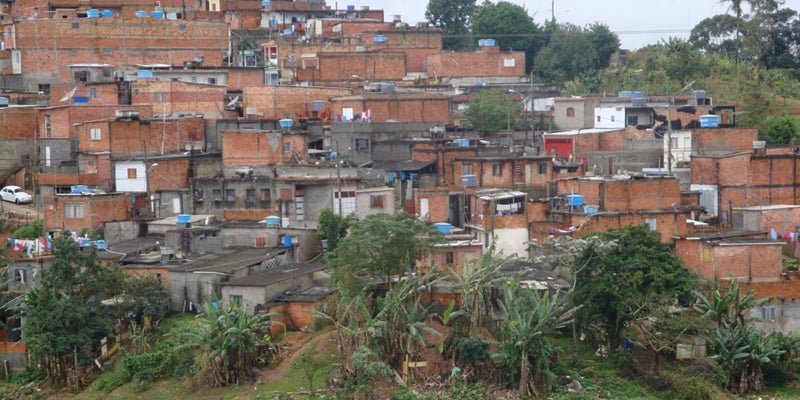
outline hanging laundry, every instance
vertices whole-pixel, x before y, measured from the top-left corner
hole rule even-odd
[[[773,240],[777,240],[777,233],[774,228],[771,228],[770,231],[770,238]]]

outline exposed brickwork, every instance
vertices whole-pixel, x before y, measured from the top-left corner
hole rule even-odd
[[[43,199],[46,205],[44,213],[45,225],[49,229],[65,229],[80,231],[85,228],[95,229],[105,222],[129,220],[133,217],[130,212],[131,200],[131,194],[115,194],[86,196],[80,195],[55,196]],[[82,211],[82,217],[66,218],[70,214],[65,214],[65,208],[70,208],[73,212],[77,209]]]
[[[286,134],[279,131],[226,131],[222,133],[223,153],[223,163],[227,166],[262,166],[279,165],[287,163],[299,155],[300,159],[305,159],[307,155],[307,136],[299,134]],[[288,146],[289,151],[285,151],[285,146]]]
[[[342,88],[286,86],[251,86],[243,88],[243,97],[242,104],[244,109],[254,108],[267,119],[293,118],[308,117],[312,115],[312,101],[323,101],[326,109],[330,107],[330,97],[349,95],[351,90]]]
[[[390,120],[398,122],[429,122],[449,123],[450,114],[449,109],[449,101],[445,96],[428,93],[370,93],[359,96],[352,96],[335,98],[331,98],[331,110],[333,114],[341,114],[344,108],[352,108],[354,113],[360,113],[368,109],[371,111],[371,117],[373,122],[386,122]]]
[[[442,77],[468,77],[501,76],[516,77],[525,75],[525,52],[500,52],[498,47],[481,47],[479,51],[471,52],[442,52],[428,56],[425,61],[427,74],[431,77],[435,76]]]

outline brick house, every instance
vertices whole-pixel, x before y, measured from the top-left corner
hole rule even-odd
[[[43,197],[43,201],[45,205],[44,216],[44,225],[50,230],[66,229],[78,232],[86,228],[93,230],[99,229],[106,221],[119,221],[128,220],[133,218],[131,206],[131,195],[126,193],[112,193],[108,194],[57,194]]]

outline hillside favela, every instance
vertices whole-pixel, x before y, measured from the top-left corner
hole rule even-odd
[[[693,11],[690,29],[655,32],[660,14],[641,1],[636,12],[615,2],[431,0],[356,3],[307,0],[0,0],[0,272],[0,399],[391,399],[396,400],[599,399],[800,399],[800,16],[797,2],[777,0],[709,1],[719,13]],[[586,26],[569,18],[611,7],[643,30],[626,32],[598,14]],[[416,8],[415,21],[394,12]],[[648,43],[645,32],[662,34]]]

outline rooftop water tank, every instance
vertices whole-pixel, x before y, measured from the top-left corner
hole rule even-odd
[[[699,118],[700,122],[700,126],[703,128],[714,128],[718,127],[719,123],[719,117],[720,116],[708,114],[710,115],[701,115]]]
[[[276,227],[280,226],[281,220],[282,219],[278,216],[268,216],[265,218],[266,226],[271,227]]]
[[[141,17],[146,17],[148,16],[148,12],[144,10],[139,10],[135,12],[135,16],[138,17],[143,18]]]
[[[177,217],[177,223],[181,224],[185,224],[190,222],[190,219],[191,215],[189,214],[179,214]]]
[[[289,248],[293,247],[292,246],[292,236],[290,235],[286,235],[284,236],[283,237],[283,241],[284,247]]]
[[[114,12],[110,10],[104,10],[101,12],[101,16],[104,18],[109,18],[114,17]]]
[[[478,45],[481,47],[493,47],[497,44],[496,43],[495,39],[481,39],[478,41]]]
[[[270,7],[271,5],[271,1],[269,0],[262,0],[261,5],[262,3],[262,7]]]
[[[584,213],[587,214],[594,214],[598,212],[599,206],[597,205],[585,205],[584,208]]]
[[[373,39],[374,43],[385,43],[386,41],[386,36],[382,35],[375,35]]]
[[[140,70],[138,71],[137,72],[137,77],[140,78],[151,78],[153,77],[152,70]]]
[[[0,107],[7,107],[9,103],[9,98],[7,97],[0,97]]]
[[[90,9],[86,11],[86,14],[87,18],[98,18],[100,15],[100,11],[96,9]]]
[[[152,18],[159,19],[163,19],[165,16],[163,11],[152,11],[150,15],[151,15]]]
[[[350,11],[354,11],[355,9],[355,5],[347,5],[347,10]]]
[[[280,118],[279,123],[280,128],[285,129],[289,129],[293,126],[293,122],[295,122],[291,119],[281,119]]]
[[[583,195],[577,194],[566,195],[568,205],[572,207],[578,207],[583,206]]]
[[[436,229],[439,232],[443,234],[447,235],[451,233],[451,224],[446,222],[441,222],[437,223],[432,224]]]

